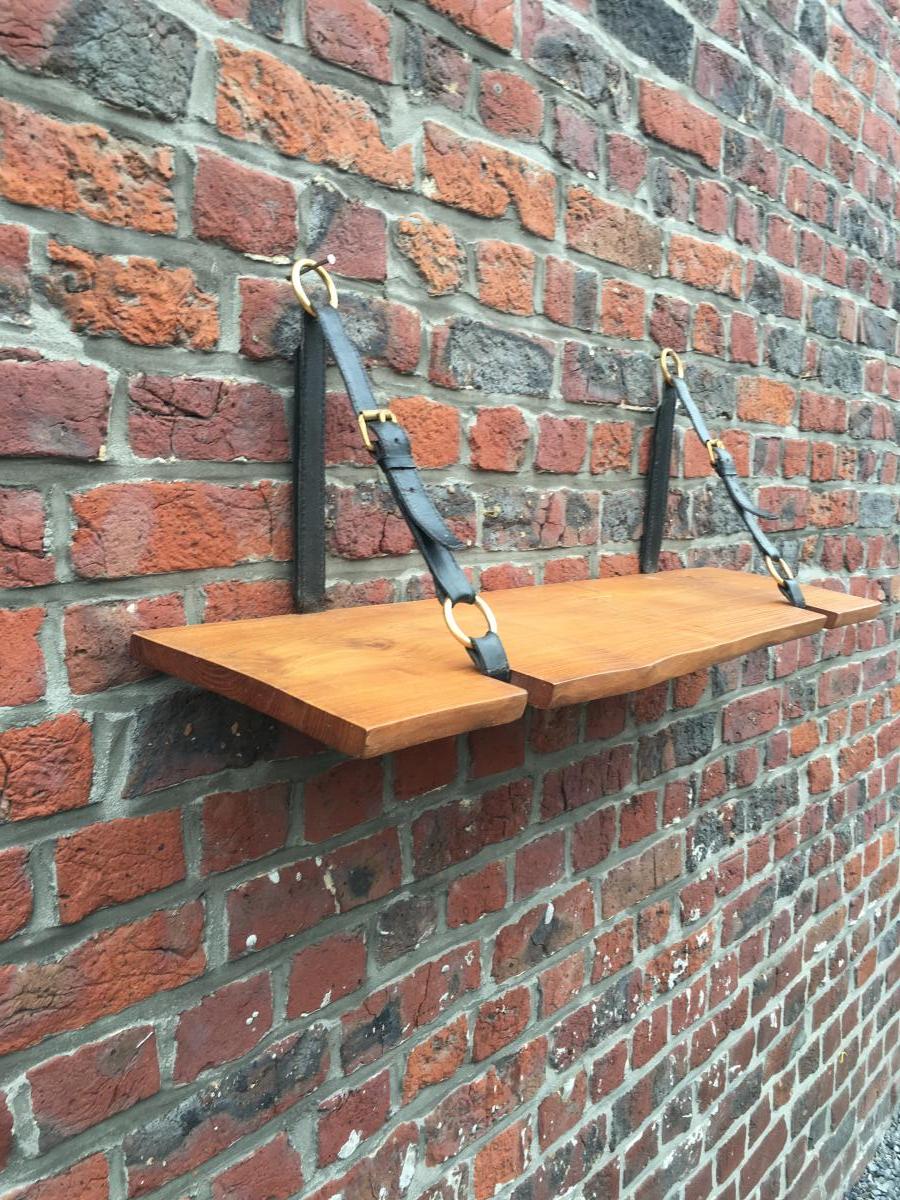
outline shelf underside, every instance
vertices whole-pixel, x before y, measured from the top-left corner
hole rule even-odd
[[[878,615],[879,603],[823,588],[803,587],[809,608],[797,610],[782,599],[770,578],[713,567],[492,592],[489,596],[512,669],[512,683],[506,684],[478,675],[462,648],[446,633],[438,605],[432,600],[149,631],[132,637],[132,652],[144,664],[249,705],[347,754],[365,758],[443,737],[515,720],[529,703],[544,709],[629,692],[774,644]],[[456,615],[477,630],[481,617],[458,605]]]

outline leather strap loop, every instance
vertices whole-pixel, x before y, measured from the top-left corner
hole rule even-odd
[[[668,351],[662,351],[661,362],[665,381],[662,400],[657,411],[640,556],[640,568],[643,573],[654,573],[657,569],[668,504],[670,467],[676,408],[679,402],[685,410],[700,440],[706,445],[713,468],[721,480],[731,501],[761,554],[781,593],[793,606],[806,608],[800,585],[793,579],[777,546],[761,528],[756,518],[775,519],[775,515],[762,510],[751,500],[739,478],[734,458],[721,441],[712,437],[703,415],[691,395],[679,364],[679,372],[673,375],[667,365]],[[773,567],[773,563],[782,563],[782,570]]]
[[[431,500],[417,470],[406,431],[377,408],[362,360],[347,334],[338,310],[324,305],[312,316],[306,315],[296,375],[299,438],[294,459],[299,471],[297,501],[298,555],[304,547],[319,567],[307,567],[297,561],[297,598],[302,610],[321,607],[324,599],[324,474],[319,492],[318,479],[322,469],[310,461],[317,452],[313,446],[304,444],[302,431],[309,423],[306,410],[320,413],[324,410],[325,350],[331,351],[362,429],[373,435],[368,443],[432,576],[439,601],[474,604],[478,594],[451,553],[463,545],[452,533]],[[493,632],[473,639],[468,651],[479,671],[508,682],[511,671],[499,637]],[[320,547],[313,542],[311,523],[318,522]],[[319,464],[323,461],[323,438],[318,449]],[[314,585],[320,586],[320,597],[314,595]]]

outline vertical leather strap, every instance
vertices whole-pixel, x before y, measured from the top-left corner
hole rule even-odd
[[[683,366],[678,354],[664,349],[660,359],[665,381],[663,399],[657,412],[640,555],[640,568],[643,573],[654,573],[657,569],[668,506],[669,476],[676,406],[680,403],[686,412],[698,437],[707,450],[712,467],[721,480],[733,505],[751,536],[780,592],[789,603],[800,608],[806,607],[802,592],[779,548],[761,528],[757,518],[774,519],[774,515],[766,512],[753,503],[741,483],[734,458],[721,441],[711,435],[702,412],[692,398],[683,375]],[[673,375],[666,364],[670,356],[677,363],[677,374]]]
[[[324,606],[326,569],[325,530],[325,468],[324,445],[325,375],[325,344],[318,321],[304,312],[301,339],[294,357],[293,486],[294,522],[294,600],[298,612],[320,611]]]

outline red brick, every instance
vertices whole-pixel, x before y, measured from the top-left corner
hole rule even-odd
[[[657,827],[657,792],[646,792],[634,795],[621,809],[620,824],[620,847],[625,848],[653,834]]]
[[[677,93],[642,78],[640,82],[639,109],[641,126],[649,136],[697,157],[707,166],[714,169],[718,167],[721,159],[722,128],[718,119],[685,99]]]
[[[584,985],[585,970],[584,951],[578,951],[541,973],[538,980],[540,996],[540,1013],[543,1018],[565,1007],[575,997]]]
[[[287,1013],[289,1019],[308,1015],[352,992],[363,982],[366,970],[366,948],[364,938],[356,933],[335,935],[302,950],[294,956],[291,964]]]
[[[382,761],[375,759],[342,762],[322,774],[308,780],[304,789],[304,832],[307,843],[326,840],[379,815],[382,809],[383,791]]]
[[[527,1121],[520,1121],[506,1129],[490,1141],[476,1154],[474,1162],[474,1200],[489,1200],[505,1184],[520,1177],[524,1172],[530,1159],[531,1132]]]
[[[460,416],[458,410],[451,406],[430,400],[422,396],[394,398],[390,403],[390,407],[409,435],[414,459],[419,468],[441,468],[450,466],[458,461],[460,445]]]
[[[269,143],[283,155],[353,171],[390,187],[409,188],[413,178],[412,150],[408,144],[392,149],[384,143],[375,115],[365,101],[341,89],[313,82],[273,55],[254,50],[243,50],[222,41],[218,42],[219,74],[216,98],[216,120],[219,131],[226,136],[254,143]]]
[[[408,800],[445,786],[454,780],[458,771],[457,738],[451,737],[427,743],[396,752],[393,761],[393,785],[395,797],[399,800]]]
[[[587,330],[593,329],[596,317],[598,289],[596,274],[567,260],[547,256],[544,266],[544,287],[543,306],[544,314],[551,320],[559,324]]]
[[[479,1007],[474,1030],[472,1054],[473,1061],[480,1061],[496,1053],[518,1037],[527,1028],[531,1015],[531,1007],[529,991],[525,986],[509,990],[493,1000],[485,1002]]]
[[[599,422],[595,425],[591,447],[590,469],[593,474],[603,474],[617,472],[626,472],[631,470],[632,454],[633,424],[626,422]]]
[[[165,596],[95,604],[76,604],[65,610],[64,621],[66,664],[70,687],[75,694],[88,694],[146,678],[154,673],[135,661],[130,652],[130,638],[135,631],[185,625],[185,616],[182,597],[173,593]]]
[[[436,201],[485,217],[500,218],[513,205],[525,230],[545,238],[553,238],[555,231],[556,183],[552,174],[524,157],[482,142],[467,139],[444,127],[431,122],[425,122],[424,161],[428,194]]]
[[[63,923],[77,922],[98,909],[125,902],[172,885],[185,877],[186,871],[181,828],[181,810],[177,808],[161,813],[91,825],[57,841],[55,854],[60,916]]]
[[[264,856],[284,846],[288,835],[290,791],[289,784],[279,783],[254,789],[211,795],[204,799],[202,808],[201,857],[201,874],[226,870]]]
[[[525,247],[498,241],[487,241],[477,243],[476,266],[479,283],[479,300],[484,305],[516,315],[530,315],[534,310],[533,304],[535,269],[535,254]]]
[[[564,164],[574,167],[593,178],[598,176],[600,170],[598,126],[576,109],[558,101],[554,108],[554,133],[553,152]]]
[[[35,725],[10,729],[0,734],[0,813],[7,820],[23,820],[50,815],[84,806],[89,801],[93,768],[91,726],[76,713],[71,712]]]
[[[51,268],[46,281],[46,294],[51,302],[61,308],[75,331],[97,336],[113,334],[133,344],[156,347],[178,345],[197,350],[215,349],[219,334],[217,298],[198,289],[194,273],[187,267],[168,269],[151,258],[133,257],[122,260],[107,255],[96,255],[73,246],[66,246],[51,240],[48,246]]]
[[[557,473],[578,473],[583,464],[587,447],[587,424],[582,418],[567,418],[544,414],[538,418],[538,442],[534,463],[536,470]]]
[[[109,383],[106,374],[98,368],[73,362],[29,361],[0,360],[0,454],[13,457],[54,457],[87,460],[102,458],[106,451],[105,444],[110,397]]]
[[[71,496],[76,525],[72,540],[72,562],[77,573],[85,578],[110,578],[221,566],[269,558],[288,559],[290,552],[287,485],[265,482],[232,487],[209,483],[175,482],[113,483]]]
[[[478,989],[482,980],[478,942],[461,946],[432,961],[422,964],[404,978],[370,994],[359,1008],[342,1016],[342,1037],[341,1058],[345,1073],[378,1060],[393,1046],[432,1022],[461,997]]]
[[[74,1136],[156,1094],[161,1086],[155,1034],[152,1026],[138,1026],[82,1048],[71,1054],[54,1058],[28,1072],[33,1112],[39,1131],[41,1153],[45,1152],[66,1139]],[[80,1085],[73,1087],[71,1082],[77,1079]]]
[[[540,905],[530,910],[516,922],[500,930],[495,941],[492,971],[496,982],[502,982],[524,971],[579,938],[591,928],[594,922],[594,908],[592,892],[588,882],[582,882],[556,898],[550,903]]]
[[[239,581],[235,580],[211,584],[203,589],[205,597],[204,621],[209,622],[239,620],[245,618],[288,614],[294,611],[291,584],[285,580]]]
[[[212,1181],[212,1200],[290,1200],[303,1186],[300,1154],[291,1146],[286,1134],[281,1133],[229,1168],[215,1176]]]
[[[370,76],[384,82],[390,82],[392,78],[390,55],[391,27],[389,16],[368,0],[308,0],[306,11],[306,35],[311,50],[320,57]]]
[[[362,1156],[348,1172],[319,1188],[311,1195],[307,1190],[303,1200],[369,1200],[373,1197],[379,1197],[382,1192],[387,1196],[400,1196],[406,1187],[405,1180],[410,1161],[416,1156],[419,1130],[415,1124],[407,1123],[396,1128],[375,1153]],[[421,1195],[421,1200],[454,1200],[430,1189]]]
[[[42,607],[17,610],[0,610],[0,643],[4,648],[4,655],[0,662],[0,706],[12,706],[34,702],[43,696],[46,682],[44,660],[39,638],[45,617],[45,611]]]
[[[594,958],[590,982],[597,983],[603,979],[616,974],[633,960],[634,950],[634,923],[632,919],[626,919],[599,935],[594,941]]]
[[[14,1126],[13,1117],[8,1105],[6,1093],[0,1093],[0,1170],[5,1170],[14,1145]]]
[[[721,357],[725,357],[725,336],[723,319],[719,312],[712,304],[699,304],[695,312],[693,335],[693,348],[701,353]]]
[[[550,1094],[541,1101],[538,1111],[538,1132],[541,1149],[544,1150],[577,1125],[583,1114],[587,1098],[587,1075],[582,1071],[557,1091]]]
[[[779,724],[781,717],[781,693],[779,688],[773,688],[764,692],[751,695],[731,702],[723,709],[723,738],[728,742],[742,741],[771,731]]]
[[[86,216],[100,222],[155,233],[175,233],[176,213],[171,183],[173,175],[173,153],[170,147],[147,145],[133,139],[119,139],[97,124],[70,124],[6,101],[0,101],[0,127],[4,148],[0,174],[0,193],[13,203]]]
[[[506,904],[507,892],[506,870],[502,861],[487,864],[478,870],[459,877],[450,883],[447,898],[447,924],[452,928],[472,923],[491,912],[501,911]]]
[[[276,391],[262,384],[203,378],[140,375],[132,379],[129,388],[129,441],[136,456],[148,458],[225,461],[240,459],[268,462],[286,461],[289,456],[283,399]]]
[[[646,176],[648,155],[647,148],[639,142],[621,133],[609,133],[606,137],[607,160],[610,179],[615,186],[633,194],[637,191]]]
[[[565,841],[563,832],[559,831],[529,843],[516,852],[514,897],[517,901],[559,880],[563,876],[565,857]]]
[[[472,465],[478,469],[492,471],[515,472],[522,466],[529,439],[528,427],[520,410],[512,406],[477,409],[475,422],[469,432]]]
[[[796,393],[790,385],[773,380],[757,377],[744,377],[738,381],[738,416],[742,420],[785,426],[792,423],[796,400]]]
[[[0,852],[0,942],[6,941],[22,929],[30,919],[33,907],[33,888],[28,865],[28,850],[23,847],[12,847]],[[0,1167],[2,1167],[2,1154],[0,1154]],[[0,1113],[0,1125],[2,1125],[2,1113]],[[0,1145],[3,1139],[0,1133]]]
[[[207,964],[203,947],[203,907],[197,900],[175,910],[158,912],[135,922],[99,932],[66,951],[60,958],[39,960],[19,966],[11,965],[0,968],[0,1052],[5,1053],[35,1045],[46,1037],[84,1027],[103,1016],[113,1015],[148,997],[179,986],[200,975]],[[38,992],[42,998],[41,1008],[34,1008],[34,997]]]
[[[6,319],[16,324],[26,324],[30,321],[31,293],[29,246],[29,230],[20,225],[0,224],[0,311]]]
[[[637,212],[609,203],[582,187],[576,186],[568,189],[565,223],[567,245],[602,260],[653,275],[659,275],[662,262],[662,239],[660,229]]]
[[[821,169],[825,166],[828,148],[828,132],[821,122],[798,110],[785,107],[783,117],[783,143],[785,148],[810,162]]]
[[[833,77],[822,71],[817,71],[813,77],[812,98],[812,106],[814,110],[832,121],[854,140],[858,136],[863,110],[861,102],[847,89],[841,87]]]
[[[512,8],[501,0],[462,0],[427,0],[430,7],[448,17],[462,28],[474,33],[504,50],[512,49],[514,36],[514,13]]]
[[[714,181],[702,180],[697,182],[695,189],[695,217],[698,227],[706,232],[716,234],[724,234],[728,227],[731,194],[728,189]]]
[[[105,1154],[97,1153],[54,1175],[43,1179],[27,1187],[8,1193],[5,1200],[109,1200],[109,1165]]]
[[[298,239],[296,198],[291,184],[270,174],[247,167],[226,157],[200,148],[195,176],[192,216],[194,233],[201,239],[221,243],[238,252],[264,256],[290,255],[295,251]]]
[[[396,243],[401,252],[412,261],[425,283],[428,293],[432,295],[443,295],[456,291],[462,284],[466,261],[465,252],[451,227],[418,216],[401,219],[397,224]]]
[[[206,996],[197,1004],[181,1012],[175,1032],[176,1055],[173,1076],[176,1083],[191,1082],[207,1069],[238,1058],[249,1052],[272,1027],[272,998],[269,974],[263,973],[250,978],[227,985]]]
[[[611,336],[640,340],[644,337],[644,327],[646,295],[643,289],[635,285],[619,280],[606,280],[603,285],[601,313],[601,327],[604,333]]]
[[[736,253],[716,244],[699,240],[682,234],[673,234],[670,241],[669,254],[669,274],[674,278],[698,288],[739,298],[742,293],[743,258]]]
[[[253,949],[261,950],[286,938],[314,927],[327,917],[379,898],[396,889],[400,882],[400,849],[396,831],[390,829],[318,856],[287,864],[278,869],[246,881],[231,890],[226,897],[230,957],[235,958]]]
[[[449,1079],[463,1064],[468,1056],[467,1019],[465,1015],[461,1015],[415,1047],[410,1053],[407,1062],[403,1082],[403,1102],[408,1103],[424,1089]]]
[[[543,98],[533,85],[514,72],[498,70],[485,70],[481,76],[478,103],[478,112],[485,127],[500,135],[527,141],[538,141],[543,125]]]
[[[662,841],[636,858],[632,858],[608,871],[602,885],[603,916],[607,919],[647,898],[655,891],[677,877],[683,868],[683,853],[680,839],[676,837]]]
[[[800,395],[800,405],[799,426],[801,430],[844,433],[847,429],[847,405],[845,399],[804,391]]]

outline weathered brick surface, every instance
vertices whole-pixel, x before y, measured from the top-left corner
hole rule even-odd
[[[900,1078],[898,569],[898,420],[899,10],[886,0],[734,2],[730,0],[335,0],[205,0],[182,6],[149,0],[9,0],[0,22],[0,323],[0,827],[0,1193],[23,1200],[121,1200],[125,1195],[230,1200],[782,1200],[841,1195],[887,1118]],[[463,566],[485,590],[635,573],[661,344],[685,354],[690,388],[802,577],[886,601],[878,620],[757,652],[671,682],[362,762],[343,761],[261,713],[147,672],[128,653],[134,630],[289,613],[291,362],[303,325],[286,273],[294,254],[335,255],[341,309],[383,403],[402,421],[436,503],[466,546]],[[374,472],[337,373],[328,373],[328,605],[384,604],[431,594],[413,541]],[[679,422],[663,564],[762,570],[711,473],[705,447]]]

